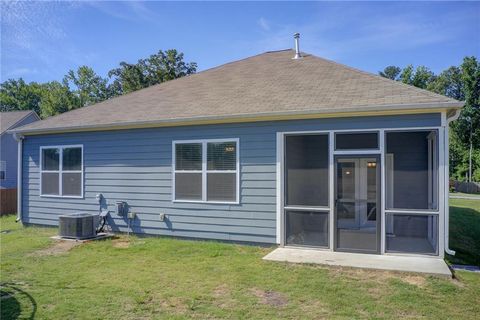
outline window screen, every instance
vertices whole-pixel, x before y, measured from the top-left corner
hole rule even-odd
[[[236,202],[238,190],[238,150],[237,141],[206,141],[190,143],[175,143],[175,200],[182,200],[207,201],[218,202]],[[206,189],[203,190],[204,185]]]
[[[335,149],[338,150],[369,149],[378,149],[378,134],[375,132],[368,133],[335,133]]]
[[[438,209],[438,152],[437,131],[418,131],[416,132],[388,132],[386,135],[386,177],[387,209]]]
[[[328,135],[297,135],[287,136],[285,142],[285,177],[286,185],[285,189],[287,206],[328,206]]]
[[[70,196],[79,197],[83,195],[82,185],[83,187],[82,147],[61,147],[41,148],[41,195],[62,196]]]

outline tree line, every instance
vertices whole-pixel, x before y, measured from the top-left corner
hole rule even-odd
[[[411,64],[403,69],[397,66],[389,66],[378,73],[383,77],[398,81],[453,98],[461,101],[465,101],[465,105],[462,109],[459,118],[450,124],[450,174],[453,179],[464,181],[480,181],[480,64],[476,57],[464,57],[460,66],[452,66],[437,75],[428,68],[424,66],[419,66],[415,69]]]
[[[69,70],[61,81],[51,81],[44,83],[33,82],[27,83],[22,79],[10,79],[0,84],[0,111],[27,110],[34,110],[40,117],[44,118],[103,101],[113,97],[131,92],[170,80],[185,76],[196,72],[197,64],[193,62],[185,62],[183,53],[171,48],[165,51],[161,50],[145,59],[140,59],[135,63],[120,62],[119,66],[109,71],[107,77],[100,76],[89,66],[81,66],[76,70]]]
[[[8,80],[0,83],[0,111],[33,110],[43,118],[93,104],[124,94],[167,81],[195,73],[198,65],[194,62],[185,62],[183,53],[172,49],[158,52],[134,63],[120,62],[118,67],[109,71],[106,77],[99,76],[91,67],[81,66],[76,70],[69,70],[61,81],[51,81],[44,83],[33,82],[27,83],[21,78]],[[475,57],[465,57],[461,65],[448,68],[437,75],[424,65],[416,67],[409,65],[404,68],[389,66],[379,72],[380,76],[428,90],[466,102],[461,112],[459,119],[451,124],[450,137],[450,173],[452,178],[463,181],[467,180],[480,181],[480,64]]]

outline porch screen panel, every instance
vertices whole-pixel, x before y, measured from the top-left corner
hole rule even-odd
[[[399,132],[388,132],[386,135],[386,152],[387,156],[386,167],[386,188],[387,195],[386,209],[393,209],[437,210],[438,206],[438,147],[437,130],[431,131]]]
[[[287,136],[285,142],[285,197],[287,206],[294,206],[327,207],[329,204],[328,195],[329,179],[328,170],[329,163],[328,152],[328,135],[324,134],[322,135],[297,135]]]
[[[286,245],[313,246],[328,247],[329,243],[329,233],[328,229],[329,225],[329,212],[312,211],[286,210]]]
[[[438,255],[438,215],[433,214],[429,215],[417,214],[413,215],[405,214],[387,214],[385,223],[386,229],[386,252],[411,253]]]

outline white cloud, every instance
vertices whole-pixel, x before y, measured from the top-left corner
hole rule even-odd
[[[108,1],[87,1],[83,3],[111,17],[128,21],[132,22],[143,21],[154,22],[154,23],[159,21],[159,16],[155,12],[148,8],[145,2],[137,1],[116,1],[112,2]]]
[[[269,31],[270,29],[270,25],[268,21],[263,17],[261,17],[257,22],[257,23],[261,28],[261,29],[265,31]]]

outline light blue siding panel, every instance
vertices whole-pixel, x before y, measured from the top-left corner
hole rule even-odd
[[[35,224],[58,225],[58,215],[80,211],[95,213],[100,209],[94,195],[101,192],[106,200],[106,206],[111,212],[109,223],[114,231],[126,232],[127,220],[114,214],[115,201],[127,201],[131,209],[137,216],[132,226],[133,232],[161,235],[269,243],[275,243],[276,225],[276,132],[320,130],[390,128],[429,126],[440,126],[440,114],[422,114],[417,115],[324,119],[197,126],[63,134],[39,136],[28,136],[24,143],[23,166],[23,222]],[[173,140],[207,139],[212,138],[240,138],[240,204],[228,204],[172,202],[172,169],[171,164]],[[84,144],[84,199],[39,197],[39,148],[44,145]],[[160,221],[160,212],[168,215],[165,222]]]

